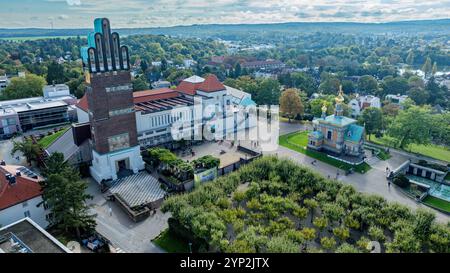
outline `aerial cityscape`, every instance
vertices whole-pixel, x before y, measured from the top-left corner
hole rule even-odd
[[[205,254],[256,253],[268,258],[252,258],[252,270],[273,266],[272,253],[450,253],[450,2],[432,1],[421,4],[409,1],[318,1],[312,4],[307,1],[218,1],[214,4],[200,1],[111,1],[19,0],[3,4],[0,22],[0,257],[6,253],[164,253]],[[203,268],[208,271],[223,266],[215,260],[192,260],[187,256],[173,262],[180,268]]]

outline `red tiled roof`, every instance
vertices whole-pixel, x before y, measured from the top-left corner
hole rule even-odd
[[[76,105],[79,108],[85,111],[86,112],[88,112],[88,102],[86,94],[85,93],[81,99],[80,99]]]
[[[209,74],[202,83],[201,82],[197,88],[197,90],[205,92],[210,92],[221,91],[226,89],[225,87],[218,79],[214,74]]]
[[[196,90],[199,85],[199,84],[183,81],[182,80],[178,86],[174,89],[180,92],[184,93],[188,95],[192,95],[192,96],[196,94]]]
[[[133,92],[133,98],[134,104],[151,101],[163,99],[173,98],[181,95],[175,90],[168,88],[159,88],[157,89],[148,90]]]
[[[11,175],[15,175],[17,169],[22,166],[9,165],[4,166],[0,166],[0,210],[16,205],[41,195],[42,193],[42,189],[39,183],[40,179],[35,179],[28,177],[23,174],[20,176],[16,176],[16,182],[14,185],[10,185],[5,176],[5,174],[10,173]]]

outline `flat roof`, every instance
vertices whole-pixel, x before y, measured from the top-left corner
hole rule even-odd
[[[194,104],[192,98],[189,98],[181,96],[177,96],[177,97],[161,99],[158,100],[146,101],[138,103],[135,104],[135,109],[138,111],[142,111],[144,115],[145,114],[150,113],[162,111],[174,109],[174,108],[182,106],[189,106]]]
[[[13,108],[17,113],[29,111],[38,110],[49,108],[59,107],[64,106],[68,106],[68,104],[62,101],[43,101],[45,102],[29,103],[18,106],[13,107]]]
[[[70,253],[71,251],[64,246],[64,245],[29,218],[24,218],[20,220],[2,228],[0,228],[0,250],[6,253]]]

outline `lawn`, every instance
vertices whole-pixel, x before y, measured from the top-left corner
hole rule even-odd
[[[290,149],[304,154],[308,156],[316,159],[336,167],[345,170],[349,170],[350,168],[354,168],[355,172],[364,173],[370,170],[370,166],[366,163],[361,164],[357,166],[354,166],[329,157],[325,154],[320,152],[315,151],[306,149],[308,131],[299,131],[301,132],[296,132],[280,136],[279,139],[279,143],[280,145]]]
[[[405,150],[405,151],[419,154],[440,160],[448,162],[450,161],[450,150],[448,147],[430,144],[431,145],[424,145],[410,144]],[[387,146],[395,148],[395,139],[391,137],[387,136],[383,136],[382,138],[377,138],[371,134],[370,141],[376,144]]]
[[[422,202],[436,208],[440,209],[449,213],[450,213],[450,202],[431,196],[427,196]]]
[[[154,244],[155,244],[163,249],[169,253],[189,253],[189,246],[187,241],[179,238],[172,234],[169,230],[170,229],[166,229],[154,239],[152,240]]]
[[[50,135],[46,136],[39,140],[38,142],[43,148],[47,148],[48,147],[58,138],[68,130],[68,127]]]

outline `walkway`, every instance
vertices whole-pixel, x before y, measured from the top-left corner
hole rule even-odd
[[[408,197],[394,185],[388,186],[385,174],[386,166],[392,170],[399,166],[409,158],[413,158],[416,156],[401,152],[391,149],[391,158],[385,161],[371,162],[372,169],[365,174],[356,173],[346,176],[343,171],[335,167],[322,162],[318,161],[313,165],[311,163],[314,159],[305,155],[281,146],[280,145],[276,151],[263,153],[266,154],[275,154],[281,157],[286,157],[302,165],[312,168],[321,174],[326,177],[335,178],[344,183],[352,185],[360,192],[379,195],[389,201],[396,202],[406,205],[414,209],[421,208],[427,208],[435,212],[437,221],[445,222],[450,221],[450,216],[430,208]],[[296,131],[305,127],[298,124],[280,123],[280,135]]]

